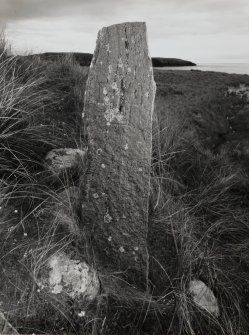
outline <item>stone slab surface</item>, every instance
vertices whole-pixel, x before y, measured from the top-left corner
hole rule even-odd
[[[155,87],[152,64],[148,52],[146,29],[145,23],[124,23],[104,28],[99,32],[95,51],[91,65],[86,90],[83,117],[87,135],[88,147],[87,160],[89,165],[82,183],[83,200],[82,209],[83,222],[87,231],[91,233],[91,244],[97,268],[100,267],[124,273],[135,281],[139,278],[146,283],[148,273],[147,230],[152,140],[152,115],[155,93]]]

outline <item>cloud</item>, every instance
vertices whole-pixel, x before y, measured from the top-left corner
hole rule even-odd
[[[147,21],[149,43],[151,47],[151,54],[156,55],[180,57],[182,55],[192,58],[196,56],[201,57],[205,54],[216,56],[225,54],[230,55],[234,49],[244,55],[248,55],[247,38],[249,31],[249,0],[139,0],[0,0],[0,23],[7,23],[7,34],[18,50],[27,49],[51,51],[78,51],[93,52],[97,33],[101,27],[120,22],[131,21]]]
[[[84,15],[84,13],[88,14],[103,15],[107,14],[111,9],[113,14],[113,10],[117,7],[118,3],[113,0],[104,0],[106,1],[98,0],[45,0],[0,0],[0,21],[19,20],[31,18],[55,17],[59,17],[65,15]]]

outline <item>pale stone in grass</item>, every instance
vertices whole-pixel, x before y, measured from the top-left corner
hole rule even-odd
[[[45,160],[45,164],[48,169],[55,174],[58,174],[62,172],[67,169],[73,168],[73,167],[77,166],[78,162],[83,160],[86,152],[85,150],[69,148],[61,148],[59,149],[54,149],[52,150],[46,155]]]
[[[42,277],[39,282],[39,286],[43,285],[42,286],[47,289],[50,293],[55,294],[59,294],[63,293],[72,298],[84,298],[88,300],[92,300],[99,294],[100,285],[98,277],[96,271],[87,264],[78,260],[72,259],[67,255],[63,251],[50,257],[47,262],[46,267],[50,270],[47,278]]]
[[[189,285],[189,291],[192,297],[195,304],[201,308],[214,315],[218,317],[220,313],[219,309],[218,302],[211,289],[207,287],[207,285],[203,282],[199,280],[192,280]]]

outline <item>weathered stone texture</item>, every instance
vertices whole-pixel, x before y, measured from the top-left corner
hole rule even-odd
[[[146,243],[148,206],[150,175],[152,136],[152,114],[154,102],[155,90],[151,60],[148,55],[146,32],[146,25],[142,23],[125,23],[104,28],[99,32],[96,47],[89,74],[86,90],[84,111],[83,115],[88,141],[88,152],[87,160],[89,164],[87,172],[82,182],[83,198],[83,220],[87,231],[91,233],[93,252],[98,267],[109,268],[115,271],[122,271],[134,278],[139,275],[142,280],[146,281],[148,265],[148,255]]]

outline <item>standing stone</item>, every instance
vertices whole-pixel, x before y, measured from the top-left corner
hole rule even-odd
[[[152,64],[148,52],[145,23],[123,23],[104,28],[99,32],[95,51],[91,65],[85,95],[85,104],[83,116],[88,144],[88,169],[82,181],[83,200],[82,214],[85,229],[90,235],[95,266],[99,269],[111,271],[116,275],[122,273],[129,282],[138,283],[142,286],[147,283],[148,269],[147,230],[152,140],[152,113],[154,104],[155,90]]]

